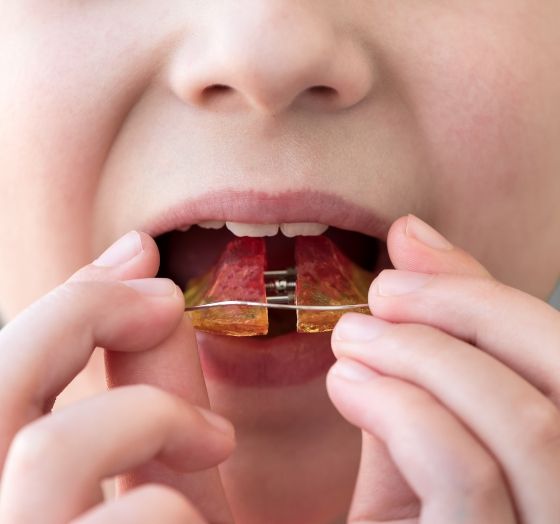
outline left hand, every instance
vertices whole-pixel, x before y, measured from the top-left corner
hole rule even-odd
[[[543,301],[495,281],[481,265],[462,250],[455,248],[416,217],[398,219],[389,231],[388,247],[396,270],[384,270],[371,285],[369,301],[374,317],[355,314],[344,315],[333,332],[332,345],[338,361],[327,375],[328,392],[335,405],[345,418],[363,430],[362,460],[349,518],[349,523],[434,524],[551,524],[560,522],[560,332],[560,313]],[[398,473],[379,478],[379,451],[385,447]]]

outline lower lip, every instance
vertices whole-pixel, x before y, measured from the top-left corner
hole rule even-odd
[[[235,386],[254,387],[280,387],[298,385],[308,382],[321,375],[325,374],[335,361],[330,344],[330,333],[310,334],[291,333],[271,338],[257,337],[235,337],[215,335],[197,331],[197,338],[201,363],[205,377]]]

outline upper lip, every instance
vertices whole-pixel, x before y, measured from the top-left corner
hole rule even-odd
[[[162,210],[143,224],[142,230],[154,237],[175,229],[209,220],[242,222],[254,224],[310,222],[314,222],[362,233],[386,241],[390,221],[372,211],[331,193],[314,190],[295,190],[274,194],[244,191],[224,190],[208,192],[196,198],[184,199]]]

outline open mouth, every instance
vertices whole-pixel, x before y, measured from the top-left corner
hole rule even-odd
[[[204,274],[216,264],[227,245],[237,237],[247,236],[265,237],[268,270],[284,270],[295,266],[294,255],[297,236],[323,236],[331,240],[343,255],[359,267],[375,275],[390,265],[385,242],[374,237],[361,233],[315,223],[251,224],[211,220],[187,227],[185,231],[174,230],[155,237],[162,257],[158,276],[172,278],[184,291],[190,279]],[[269,310],[269,327],[268,334],[257,338],[272,338],[295,331],[296,323],[296,314],[292,311]]]
[[[146,222],[137,226],[156,239],[161,255],[159,276],[170,278],[184,289],[190,279],[204,274],[216,264],[229,242],[245,235],[265,237],[268,270],[278,269],[283,270],[293,266],[296,242],[311,235],[323,235],[353,263],[376,276],[382,270],[391,266],[385,243],[392,219],[328,191],[297,188],[275,193],[253,190],[247,191],[225,188],[185,199],[178,196],[174,203],[163,203],[148,212]],[[196,330],[197,347],[205,379],[236,387],[282,387],[300,385],[323,377],[335,359],[330,347],[330,333],[297,333],[294,313],[269,310],[269,330],[266,336],[228,336]]]

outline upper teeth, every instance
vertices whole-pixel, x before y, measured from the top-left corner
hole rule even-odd
[[[294,237],[299,235],[306,236],[315,236],[323,234],[328,228],[327,225],[316,223],[293,223],[271,224],[252,224],[236,222],[210,221],[205,221],[198,224],[201,228],[210,229],[219,229],[225,226],[236,236],[240,237],[244,236],[255,237],[274,236],[280,230],[285,237]],[[186,227],[181,230],[189,229]]]
[[[279,224],[250,224],[234,222],[226,222],[226,227],[236,236],[240,237],[245,236],[254,237],[273,236],[277,234],[279,229]]]
[[[322,234],[328,229],[328,225],[325,225],[317,223],[285,223],[280,225],[280,229],[286,237],[294,237],[299,235],[306,236],[317,236]]]
[[[206,222],[201,222],[197,225],[202,228],[209,229],[221,229],[226,223],[222,221],[204,221]]]
[[[279,230],[287,237],[293,237],[299,235],[320,235],[328,229],[327,225],[312,223],[294,223],[272,224],[251,224],[232,222],[226,222],[226,226],[235,236],[248,236],[252,237],[273,236],[277,234]]]

